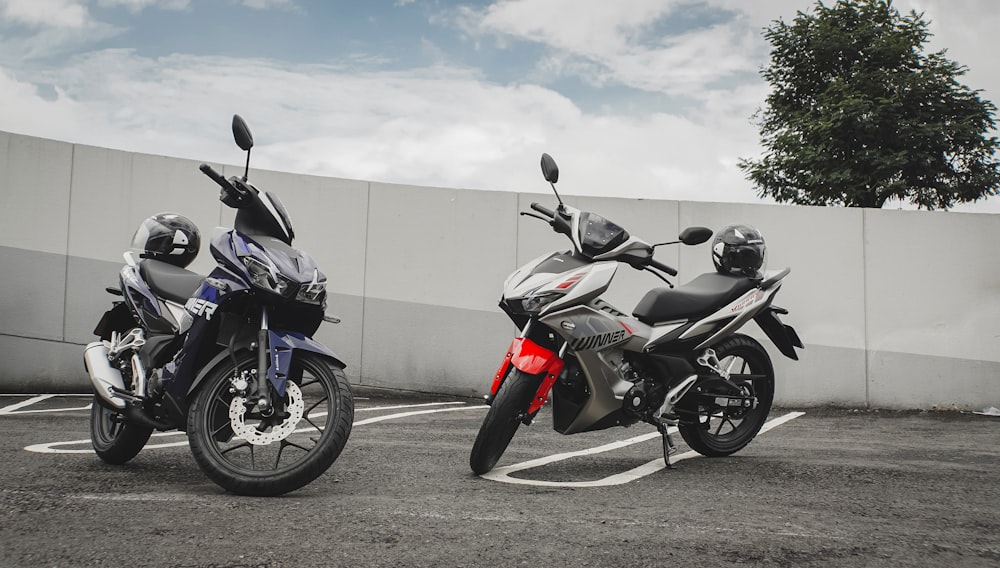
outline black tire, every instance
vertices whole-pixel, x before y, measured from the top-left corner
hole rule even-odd
[[[470,467],[475,475],[481,475],[491,470],[505,451],[520,425],[534,396],[540,387],[544,374],[530,375],[513,368],[501,385],[481,426],[470,455]]]
[[[153,432],[153,428],[124,422],[123,415],[103,405],[98,396],[94,395],[91,406],[90,425],[90,436],[93,448],[98,457],[104,462],[115,465],[121,465],[133,459],[145,445]]]
[[[716,457],[731,455],[746,446],[756,435],[767,419],[773,400],[775,382],[773,368],[768,354],[757,341],[747,336],[736,334],[713,346],[722,368],[730,368],[730,380],[757,397],[757,407],[748,410],[717,407],[704,399],[697,403],[697,392],[688,394],[695,402],[686,404],[683,399],[680,406],[686,410],[699,412],[699,419],[696,424],[682,422],[677,427],[683,439],[692,449],[705,456]]]
[[[233,408],[243,408],[246,414],[238,425],[229,417],[234,395],[230,390],[234,369],[231,361],[227,360],[209,374],[194,396],[188,413],[187,432],[192,453],[197,463],[209,478],[225,489],[236,494],[256,496],[274,496],[298,489],[313,481],[328,469],[341,453],[350,435],[354,417],[353,396],[343,371],[316,355],[301,351],[294,354],[290,376],[302,375],[300,380],[289,381],[283,402],[288,402],[296,389],[301,395],[301,419],[285,418],[283,422],[267,426],[263,417],[238,403]],[[249,370],[257,367],[256,354],[244,353],[238,359],[239,367],[246,378],[250,379]],[[248,441],[234,433],[234,427],[250,429],[246,436],[274,434],[279,439]]]

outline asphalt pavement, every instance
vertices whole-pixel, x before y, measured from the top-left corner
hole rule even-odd
[[[734,457],[709,459],[690,453],[681,441],[675,469],[663,469],[659,439],[647,425],[563,437],[551,429],[549,409],[543,409],[533,426],[521,429],[491,477],[475,477],[468,468],[468,454],[486,408],[477,400],[358,390],[354,430],[344,452],[330,470],[304,489],[276,498],[247,498],[226,493],[201,474],[181,433],[156,434],[136,459],[124,466],[105,465],[91,452],[88,439],[88,396],[0,396],[0,566],[158,566],[207,567],[398,566],[1000,566],[1000,418],[955,412],[903,412],[842,409],[773,409],[772,427]]]

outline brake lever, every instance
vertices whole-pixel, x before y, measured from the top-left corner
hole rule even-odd
[[[550,219],[540,215],[529,212],[523,212],[518,213],[522,216],[527,216],[539,219],[544,221],[547,223],[551,224],[551,220]]]
[[[674,284],[673,284],[662,274],[648,266],[647,266],[642,269],[648,271],[654,275],[667,284],[670,288],[674,288]]]

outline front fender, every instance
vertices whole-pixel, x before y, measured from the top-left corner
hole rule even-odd
[[[289,378],[297,378],[288,374],[295,350],[311,352],[318,355],[340,369],[344,369],[346,365],[332,350],[314,339],[297,332],[274,330],[269,330],[269,340],[270,362],[268,371],[268,378],[280,396],[284,395],[285,385]],[[200,385],[210,373],[230,357],[230,353],[227,349],[223,349],[204,366],[198,373],[187,393],[189,398],[198,389]],[[247,346],[243,346],[237,352],[251,352]]]
[[[528,409],[528,415],[537,412],[546,401],[553,385],[562,370],[564,363],[557,353],[539,345],[530,339],[523,337],[514,339],[503,362],[494,378],[489,401],[493,399],[512,366],[526,374],[533,375],[541,374],[545,375],[539,388]]]
[[[285,387],[288,379],[295,380],[299,377],[289,375],[293,353],[297,350],[315,353],[341,369],[347,367],[329,348],[312,338],[296,332],[269,330],[270,365],[267,371],[269,380],[280,396],[284,396]]]

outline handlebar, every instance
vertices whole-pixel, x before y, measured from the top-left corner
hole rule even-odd
[[[532,209],[552,219],[556,216],[554,211],[550,210],[536,202],[532,202],[530,205],[531,209]]]
[[[209,164],[203,163],[199,166],[199,170],[215,182],[221,187],[223,195],[219,197],[226,205],[237,209],[246,206],[250,200],[250,195],[247,189],[240,184],[235,185],[215,170]]]
[[[661,271],[671,276],[677,276],[678,272],[677,270],[667,265],[661,263],[651,258],[650,257],[648,264],[651,267]]]
[[[199,167],[200,171],[213,180],[225,190],[235,189],[223,176],[216,171],[208,164],[202,163]]]
[[[570,234],[570,226],[568,222],[569,216],[557,215],[556,212],[545,207],[536,202],[531,202],[530,208],[546,217],[550,225],[554,231],[568,235]],[[648,259],[634,259],[635,262],[627,262],[637,269],[651,268],[657,270],[670,276],[677,276],[678,272],[676,269],[652,259],[652,248]],[[521,213],[525,215],[541,218],[530,213]]]
[[[530,203],[530,208],[544,215],[541,219],[547,221],[554,231],[569,236],[571,235],[571,228],[569,224],[570,216],[566,212],[561,203],[557,211],[551,210],[535,202]]]

